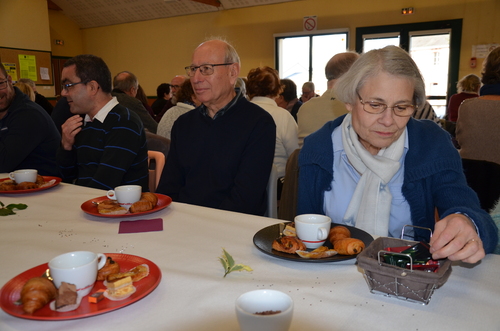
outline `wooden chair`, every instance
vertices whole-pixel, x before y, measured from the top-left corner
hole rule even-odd
[[[165,156],[162,152],[154,151],[148,151],[148,158],[149,180],[149,186],[150,192],[155,192],[159,182],[165,163]],[[150,169],[151,160],[154,160],[154,169]]]

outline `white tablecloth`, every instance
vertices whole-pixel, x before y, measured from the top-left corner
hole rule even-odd
[[[0,217],[0,287],[23,271],[48,261],[55,256],[68,251],[83,250],[106,253],[123,253],[141,256],[155,262],[162,271],[163,279],[155,291],[136,303],[108,313],[81,319],[62,321],[36,321],[18,318],[0,311],[0,330],[35,330],[39,331],[74,330],[114,330],[237,331],[238,326],[234,310],[234,302],[239,295],[250,290],[269,288],[289,293],[295,304],[291,331],[320,330],[498,330],[500,326],[500,256],[490,254],[480,264],[473,266],[454,266],[448,282],[434,293],[428,305],[413,303],[370,293],[360,270],[351,263],[300,263],[277,259],[262,253],[253,245],[252,238],[257,231],[279,220],[223,211],[178,203],[173,203],[162,211],[128,220],[162,218],[164,230],[160,232],[118,234],[119,222],[124,219],[108,219],[85,214],[80,207],[84,201],[104,195],[104,191],[63,184],[47,190],[31,194],[13,195],[0,194],[0,201],[4,203],[25,203],[29,207],[11,216]],[[223,247],[237,260],[254,268],[254,272],[233,272],[223,279],[223,269],[218,259]]]

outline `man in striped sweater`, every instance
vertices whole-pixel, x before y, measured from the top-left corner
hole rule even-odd
[[[63,175],[64,181],[84,186],[109,190],[121,185],[141,185],[144,191],[148,190],[147,146],[143,124],[137,114],[122,106],[118,102],[111,94],[111,74],[105,62],[99,57],[92,55],[79,55],[66,62],[62,71],[62,96],[66,97],[71,111],[75,115],[69,118],[62,126],[62,142],[57,154],[57,161]]]

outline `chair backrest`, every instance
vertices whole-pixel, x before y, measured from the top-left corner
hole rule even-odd
[[[299,168],[298,165],[298,157],[301,149],[296,149],[289,157],[286,165],[285,174],[279,207],[278,214],[278,219],[293,221],[296,215],[297,207],[298,181]]]
[[[170,146],[170,139],[150,132],[146,130],[147,149],[151,151],[157,151],[161,152],[165,155],[165,159],[167,157],[169,152]]]
[[[150,192],[155,192],[159,182],[165,163],[165,156],[162,152],[154,151],[148,151],[148,169],[152,159],[154,162],[154,169],[149,169],[149,186]]]
[[[267,197],[268,199],[267,204],[267,208],[265,216],[272,218],[277,218],[278,211],[277,210],[277,187],[278,175],[277,168],[275,164],[273,164],[267,187]]]
[[[500,197],[500,164],[482,160],[462,159],[462,163],[466,179],[468,184],[477,194],[481,204],[481,208],[488,212],[491,211]]]

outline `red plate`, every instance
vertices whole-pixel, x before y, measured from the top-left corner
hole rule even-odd
[[[53,187],[59,184],[62,180],[62,179],[58,177],[48,176],[42,176],[46,182],[50,181],[51,180],[56,180],[53,184],[39,188],[33,189],[22,190],[18,190],[0,191],[0,194],[14,194],[31,193],[48,189]],[[11,179],[9,178],[2,178],[4,179],[0,179],[0,183]]]
[[[23,310],[21,305],[14,304],[20,297],[20,293],[24,284],[31,278],[41,276],[48,267],[47,263],[42,264],[26,271],[15,277],[5,284],[0,291],[0,306],[6,313],[20,318],[36,320],[64,320],[84,318],[109,312],[129,305],[143,298],[153,291],[159,285],[161,278],[161,272],[157,265],[149,260],[134,255],[111,253],[104,253],[120,264],[121,272],[127,271],[140,264],[148,264],[150,273],[147,277],[133,284],[136,288],[136,292],[126,299],[121,301],[113,301],[105,298],[98,303],[89,303],[87,297],[83,298],[78,309],[68,312],[58,312],[51,310],[48,304],[39,310],[35,311],[33,315],[26,314]],[[94,293],[100,289],[106,289],[102,281],[97,281],[90,294]]]
[[[143,212],[122,214],[123,215],[108,215],[99,213],[96,204],[93,202],[98,202],[110,199],[106,196],[98,197],[85,202],[81,205],[81,209],[86,213],[95,216],[111,218],[132,217],[156,212],[165,208],[172,202],[172,199],[168,196],[161,194],[155,193],[158,198],[158,202],[156,206],[151,210]]]

